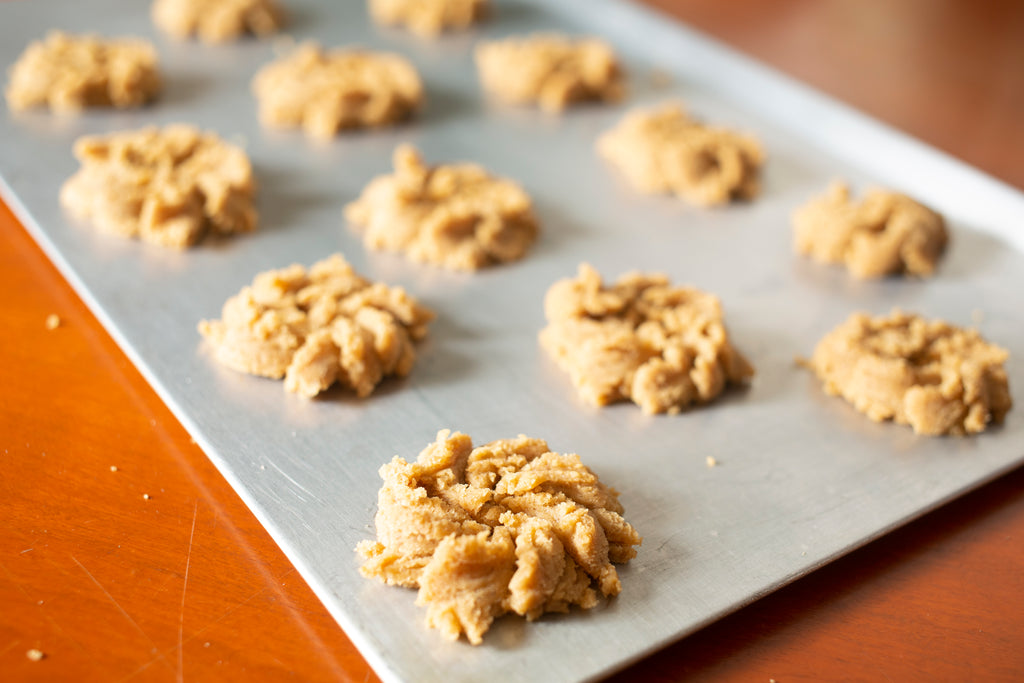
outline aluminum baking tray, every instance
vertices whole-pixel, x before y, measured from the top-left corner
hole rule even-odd
[[[151,26],[145,3],[128,0],[35,0],[0,4],[0,64],[11,64],[27,42],[53,29],[150,36],[159,48],[167,89],[157,104],[132,112],[90,112],[76,118],[38,112],[0,117],[3,197],[286,553],[382,678],[389,680],[584,680],[611,672],[1018,465],[1024,458],[1024,408],[1013,409],[1003,427],[973,438],[923,438],[900,426],[871,423],[838,399],[825,397],[812,377],[792,362],[854,309],[882,313],[896,306],[962,324],[978,323],[985,336],[1009,348],[1011,389],[1024,388],[1024,198],[1020,193],[639,6],[616,0],[498,0],[495,16],[478,30],[432,43],[370,25],[362,1],[293,0],[290,35],[331,45],[359,44],[403,53],[419,67],[428,89],[425,111],[411,125],[314,143],[299,133],[261,130],[248,83],[257,69],[275,56],[272,40],[216,46],[165,41]],[[621,491],[627,517],[645,537],[637,557],[621,570],[623,594],[593,610],[546,617],[530,625],[515,617],[500,619],[479,647],[447,642],[425,627],[413,592],[360,578],[354,546],[372,535],[379,467],[396,453],[412,458],[442,427],[468,432],[477,443],[523,433],[547,439],[554,450],[579,452],[593,470]],[[599,410],[586,406],[537,344],[544,291],[585,259],[611,278],[628,269],[656,270],[720,295],[734,340],[759,371],[750,389],[731,392],[711,406],[674,416],[647,417],[630,403]],[[316,260],[339,250],[368,277],[405,286],[439,313],[410,378],[386,383],[367,401],[336,391],[315,402],[287,395],[279,382],[242,375],[217,365],[195,331],[197,320],[218,315],[222,302],[263,269]],[[70,145],[79,135],[179,121],[191,122],[246,143],[260,181],[258,233],[178,252],[98,234],[64,216],[56,200],[60,185],[76,168]],[[544,232],[527,259],[474,274],[457,274],[364,249],[340,214],[371,177],[389,170],[392,148],[405,140],[420,146],[429,161],[472,160],[521,182],[535,199]],[[698,117],[755,133],[769,152],[761,198],[715,211],[696,209],[671,198],[640,196],[593,153],[594,139],[634,106],[680,97]],[[858,282],[839,269],[812,264],[791,254],[789,213],[835,178],[899,187],[944,212],[952,222],[952,246],[934,279]],[[479,92],[471,55],[475,41],[543,29],[604,36],[622,53],[630,76],[629,98],[620,105],[581,107],[560,116],[490,103]]]

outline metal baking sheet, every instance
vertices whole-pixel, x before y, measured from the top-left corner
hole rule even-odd
[[[987,337],[1009,348],[1011,389],[1024,387],[1024,198],[1020,193],[647,10],[618,0],[498,1],[494,18],[476,31],[431,42],[370,26],[362,1],[293,0],[290,35],[331,45],[357,44],[400,52],[416,63],[426,81],[427,106],[416,122],[390,130],[342,135],[327,143],[260,129],[248,83],[256,70],[274,57],[274,42],[250,40],[227,46],[171,43],[154,32],[144,3],[125,0],[37,0],[0,4],[0,63],[10,65],[28,42],[52,29],[150,36],[159,48],[167,89],[157,104],[132,112],[90,112],[76,118],[37,112],[0,116],[0,171],[5,199],[284,550],[380,675],[387,680],[580,680],[598,677],[670,642],[1016,466],[1024,459],[1024,409],[1012,410],[1004,427],[973,438],[923,438],[900,426],[870,423],[841,400],[826,397],[793,359],[855,309],[883,313],[896,306],[962,324],[977,323]],[[425,626],[413,592],[360,578],[354,545],[372,536],[379,466],[397,453],[412,458],[443,427],[468,432],[477,443],[523,433],[547,439],[554,450],[578,452],[603,480],[620,489],[628,518],[645,537],[637,558],[621,569],[623,594],[591,611],[546,617],[529,625],[517,617],[500,619],[479,647],[447,642]],[[569,382],[537,346],[544,290],[557,279],[572,274],[583,260],[611,278],[630,268],[661,272],[720,295],[732,335],[759,372],[749,389],[731,392],[709,407],[673,416],[647,417],[630,403],[599,410],[581,404]],[[339,250],[367,277],[403,285],[439,313],[410,378],[386,383],[367,401],[335,390],[316,402],[287,395],[279,382],[239,374],[215,364],[195,330],[198,320],[218,315],[222,302],[261,270],[317,260]],[[246,144],[259,178],[260,231],[178,252],[98,234],[60,212],[57,189],[77,167],[69,149],[79,135],[178,121],[192,122]],[[389,170],[392,148],[406,140],[419,146],[429,161],[473,160],[521,182],[535,199],[544,232],[527,259],[476,274],[453,273],[364,249],[340,214],[371,177]],[[762,197],[750,203],[703,211],[667,197],[640,196],[593,153],[593,141],[630,107],[680,97],[700,118],[756,133],[769,152]],[[900,187],[949,216],[954,241],[935,278],[855,282],[840,269],[815,265],[791,255],[789,213],[835,178]],[[560,116],[493,104],[479,92],[470,52],[477,40],[543,29],[605,36],[622,53],[630,76],[630,97],[620,105],[581,107]]]

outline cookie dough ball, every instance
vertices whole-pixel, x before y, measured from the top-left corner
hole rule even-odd
[[[311,136],[329,139],[343,129],[385,126],[405,120],[423,104],[423,88],[418,73],[409,61],[396,54],[349,49],[324,50],[315,43],[305,43],[291,53],[263,67],[253,79],[253,90],[259,102],[260,119],[265,125],[278,128],[301,127]]]
[[[91,222],[101,232],[133,237],[162,246],[182,248],[195,244],[207,233],[232,234],[252,231],[256,227],[257,214],[253,204],[255,189],[251,164],[245,152],[215,136],[183,123],[160,128],[150,127],[139,130],[79,138],[73,151],[82,168],[63,185],[60,195],[61,203],[74,217]]]
[[[207,43],[221,43],[233,41],[246,34],[265,36],[277,32],[284,24],[285,14],[278,2],[274,0],[155,0],[152,6],[152,18],[157,27],[174,38],[182,40],[195,35]]]
[[[630,112],[617,126],[600,137],[596,145],[600,155],[616,166],[634,188],[648,194],[672,193],[699,206],[712,206],[725,204],[735,200],[754,199],[760,193],[760,172],[765,156],[759,143],[755,138],[722,128],[706,126],[689,117],[680,103],[670,103],[653,109]]]
[[[557,34],[537,34],[524,37],[514,37],[499,41],[483,43],[477,47],[475,55],[480,78],[484,89],[503,101],[513,104],[537,103],[544,111],[558,112],[575,103],[586,101],[617,101],[624,95],[624,76],[616,56],[609,44],[594,38],[571,39]]]
[[[860,203],[851,202],[848,186],[834,182],[826,193],[802,206],[793,214],[794,244],[796,251],[822,263],[845,265],[851,273],[860,278],[876,278],[891,274],[905,274],[924,277],[931,275],[948,242],[948,235],[942,216],[905,195],[877,189],[868,191]]]
[[[423,339],[434,314],[408,295],[403,288],[370,282],[357,274],[341,255],[336,254],[307,269],[299,265],[258,274],[252,283],[224,304],[221,320],[201,321],[199,331],[213,347],[217,361],[242,372],[276,379],[284,377],[284,389],[310,399],[337,382],[354,391],[359,398],[368,397],[383,379],[390,376],[404,377],[410,373],[415,360],[414,342]]]
[[[414,261],[429,263],[456,270],[475,270],[488,265],[521,258],[536,238],[538,227],[529,196],[514,182],[492,176],[479,166],[467,163],[426,167],[414,147],[402,145],[394,153],[395,174],[378,177],[370,182],[359,199],[345,207],[346,218],[364,231],[364,243],[370,248],[405,252]]]
[[[975,330],[958,328],[940,320],[927,320],[916,315],[895,311],[888,316],[873,317],[858,312],[824,337],[818,344],[808,365],[822,381],[825,393],[842,396],[873,421],[892,420],[912,427],[916,433],[928,435],[961,435],[982,432],[988,425],[1001,423],[1012,405],[1004,363],[1009,355],[1006,350],[984,340]]]
[[[741,353],[733,347],[725,328],[719,299],[694,288],[672,286],[664,276],[629,272],[611,286],[604,285],[599,274],[587,264],[582,264],[577,277],[559,281],[550,288],[544,301],[548,325],[540,334],[540,344],[570,376],[584,401],[599,407],[622,400],[633,400],[647,413],[676,413],[690,405],[707,403],[719,395],[727,385],[745,383],[755,371]]]
[[[386,25],[401,26],[422,37],[431,38],[436,37],[446,30],[465,30],[482,19],[489,10],[489,0],[369,0],[369,10],[372,17],[378,24]]]
[[[377,541],[362,541],[356,549],[364,559],[362,574],[395,585],[418,588],[417,604],[427,608],[427,623],[452,641],[464,633],[470,642],[478,645],[495,618],[510,611],[533,621],[548,612],[567,612],[573,604],[588,610],[597,604],[597,590],[606,597],[619,594],[622,586],[613,563],[624,563],[634,557],[642,537],[623,519],[617,491],[603,484],[581,461],[579,455],[552,453],[545,441],[526,437],[496,441],[474,448],[468,436],[443,430],[412,464],[397,456],[379,471],[384,483],[379,493],[376,525]]]
[[[108,107],[125,108],[138,107],[155,98],[161,87],[156,50],[149,42],[134,38],[104,39],[94,36],[77,36],[55,31],[44,40],[31,43],[10,70],[10,78],[5,94],[9,108],[18,111],[40,106],[63,112],[75,112],[87,107]]]

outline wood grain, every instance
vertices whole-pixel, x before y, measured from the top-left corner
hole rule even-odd
[[[198,681],[243,680],[362,681],[376,678],[272,541],[4,206],[0,210],[0,289],[5,295],[0,343],[0,520],[0,679],[14,681]],[[1002,478],[629,668],[615,680],[809,681],[826,680],[1018,680],[1024,667],[1024,475],[1024,469]],[[1024,184],[1024,3],[886,0],[649,0],[655,6],[1018,187]],[[38,663],[25,656],[30,648],[46,653]],[[52,331],[45,324],[51,313],[62,320]]]

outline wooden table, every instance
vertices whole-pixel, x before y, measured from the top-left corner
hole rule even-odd
[[[9,681],[236,680],[364,681],[376,678],[280,551],[4,206],[0,208],[0,289],[5,297],[0,338],[0,438],[3,468],[0,487],[0,679]],[[620,674],[617,680],[728,680],[790,683],[801,680],[1020,680],[1024,673],[1024,470],[1018,470],[670,647]],[[661,8],[761,59],[1016,186],[1024,189],[1024,3],[941,0],[648,0]],[[57,329],[46,328],[51,313],[61,318]],[[29,649],[43,652],[40,662],[27,657]]]

